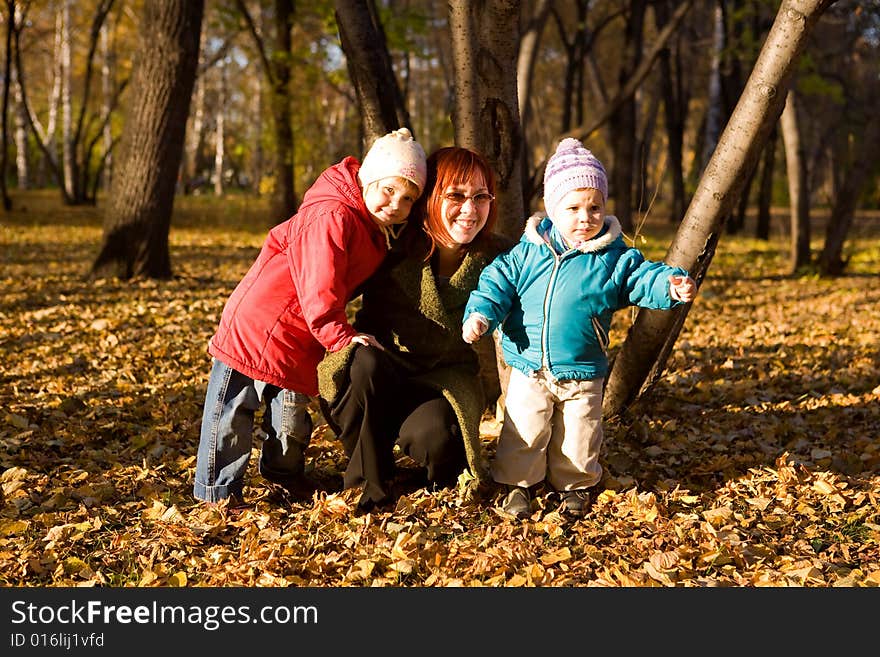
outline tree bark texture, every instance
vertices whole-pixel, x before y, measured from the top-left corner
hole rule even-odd
[[[511,0],[491,0],[481,3],[473,3],[466,0],[449,0],[449,28],[453,36],[453,58],[455,101],[453,120],[456,144],[479,152],[486,158],[496,175],[497,232],[518,238],[523,229],[526,217],[523,196],[523,141],[517,89],[517,57],[519,45],[519,3]],[[481,367],[481,378],[489,404],[504,393],[509,372],[496,341],[484,340],[477,342],[476,349],[483,363],[491,362],[493,355],[497,368]]]
[[[7,0],[4,19],[6,23],[5,42],[4,81],[2,95],[2,126],[0,138],[0,144],[2,144],[2,152],[0,152],[0,197],[4,210],[8,212],[12,209],[12,202],[7,189],[8,147],[8,126],[9,92],[12,68],[13,66],[12,49],[15,20],[15,2]]]
[[[790,214],[790,248],[789,269],[793,273],[810,264],[810,219],[806,155],[804,151],[796,109],[797,105],[795,92],[789,90],[779,123],[783,139],[787,173]]]
[[[120,161],[113,181],[105,215],[102,247],[90,270],[93,276],[168,278],[172,275],[168,242],[176,183],[183,151],[186,122],[196,74],[204,0],[164,0],[145,3],[140,28],[140,47],[135,59],[131,96],[121,144]]]
[[[764,240],[769,240],[770,234],[773,177],[775,166],[776,145],[778,134],[778,128],[774,127],[765,146],[762,158],[762,167],[758,197],[758,205],[755,229],[755,237]]]
[[[508,0],[493,0],[482,3],[455,0],[450,3],[450,29],[453,35],[453,54],[456,96],[454,120],[456,144],[476,150],[486,157],[496,174],[496,201],[498,212],[497,231],[517,238],[521,233],[526,220],[522,191],[522,136],[517,89],[517,55],[519,44],[519,3]]]
[[[279,223],[286,220],[296,212],[298,205],[294,175],[294,135],[292,125],[292,113],[290,105],[291,52],[292,42],[291,34],[294,14],[294,0],[275,0],[275,38],[274,55],[271,61],[271,110],[274,122],[276,153],[276,189],[273,206],[274,223]]]
[[[342,47],[346,55],[347,68],[359,102],[364,127],[365,153],[374,140],[399,127],[412,128],[409,115],[394,73],[384,34],[372,0],[336,0],[335,5],[337,23]]]
[[[687,269],[699,284],[705,276],[712,259],[725,220],[738,200],[749,171],[754,167],[768,137],[781,114],[794,67],[810,32],[821,15],[834,0],[783,0],[741,97],[700,180],[693,198],[665,258],[667,263]],[[620,414],[659,378],[691,305],[686,304],[671,311],[640,309],[614,362],[606,384],[603,412],[608,417]]]
[[[854,137],[851,142],[854,153],[851,161],[844,168],[844,178],[835,196],[833,205],[826,229],[824,246],[817,260],[820,273],[824,276],[837,276],[842,275],[849,261],[843,257],[843,247],[854,219],[855,210],[867,182],[876,166],[878,149],[880,149],[880,123],[874,118],[869,118]]]

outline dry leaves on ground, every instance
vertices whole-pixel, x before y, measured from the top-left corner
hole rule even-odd
[[[531,519],[516,523],[500,515],[492,504],[469,500],[455,489],[432,491],[419,487],[405,457],[399,457],[402,494],[394,506],[363,515],[354,511],[355,493],[336,488],[346,459],[320,415],[309,455],[313,474],[327,486],[303,502],[284,499],[267,488],[252,464],[243,509],[197,504],[191,495],[201,409],[209,367],[205,348],[226,298],[252,261],[264,236],[262,207],[182,202],[170,237],[177,278],[169,282],[82,280],[100,239],[100,221],[94,209],[15,213],[2,227],[3,298],[0,307],[0,484],[0,584],[20,586],[757,586],[880,586],[880,358],[880,242],[876,217],[856,236],[849,275],[833,280],[785,276],[786,243],[725,236],[660,382],[626,419],[607,422],[602,461],[606,471],[589,516],[575,523],[560,516],[555,494],[538,495]],[[659,259],[671,233],[657,225],[657,235],[640,247]],[[487,452],[492,454],[499,424],[487,416],[482,429]],[[622,342],[631,314],[623,311],[615,318],[614,346]]]

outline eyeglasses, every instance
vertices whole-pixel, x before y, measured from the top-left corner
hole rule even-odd
[[[475,206],[483,208],[489,205],[496,197],[488,192],[483,192],[470,196],[460,192],[448,192],[443,195],[445,199],[451,206],[460,207],[468,200],[472,200]]]

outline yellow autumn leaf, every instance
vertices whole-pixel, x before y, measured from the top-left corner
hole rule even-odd
[[[734,512],[730,508],[725,506],[704,511],[703,514],[704,519],[711,525],[716,528],[723,526],[732,516]]]
[[[547,553],[541,556],[540,561],[547,566],[561,561],[565,561],[571,558],[571,553],[569,547],[563,547],[552,553]]]
[[[171,575],[168,579],[168,585],[178,587],[183,587],[187,585],[188,578],[185,572],[180,571]]]
[[[412,537],[408,532],[401,532],[397,537],[394,545],[391,551],[392,558],[396,560],[405,560],[410,558],[410,555],[407,550],[407,547],[411,541]]]
[[[533,581],[539,581],[543,578],[546,571],[544,567],[537,563],[534,563],[526,568],[526,574],[529,579]]]
[[[675,567],[675,566],[680,560],[679,555],[675,552],[663,552],[657,551],[650,556],[649,561],[657,570],[668,570]]]
[[[762,497],[757,498],[747,498],[746,502],[762,511],[766,509],[772,501],[768,498]]]
[[[166,511],[167,507],[159,500],[153,500],[152,506],[141,514],[143,518],[149,520],[157,520],[161,518]]]
[[[29,528],[29,522],[24,520],[6,520],[4,521],[0,521],[0,536],[11,536],[23,533]]]
[[[142,587],[149,585],[157,580],[157,575],[153,571],[148,569],[143,572],[140,579],[138,586]]]
[[[839,490],[831,483],[826,480],[822,479],[817,479],[813,484],[813,489],[821,494],[830,495],[834,494],[839,493]]]

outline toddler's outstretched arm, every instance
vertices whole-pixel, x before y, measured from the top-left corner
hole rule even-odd
[[[697,288],[694,280],[689,276],[682,276],[672,275],[669,277],[670,291],[670,296],[675,300],[687,303],[692,301],[695,297]]]
[[[462,335],[463,340],[468,344],[472,344],[478,340],[487,331],[489,324],[485,317],[478,313],[471,313],[463,324]]]

